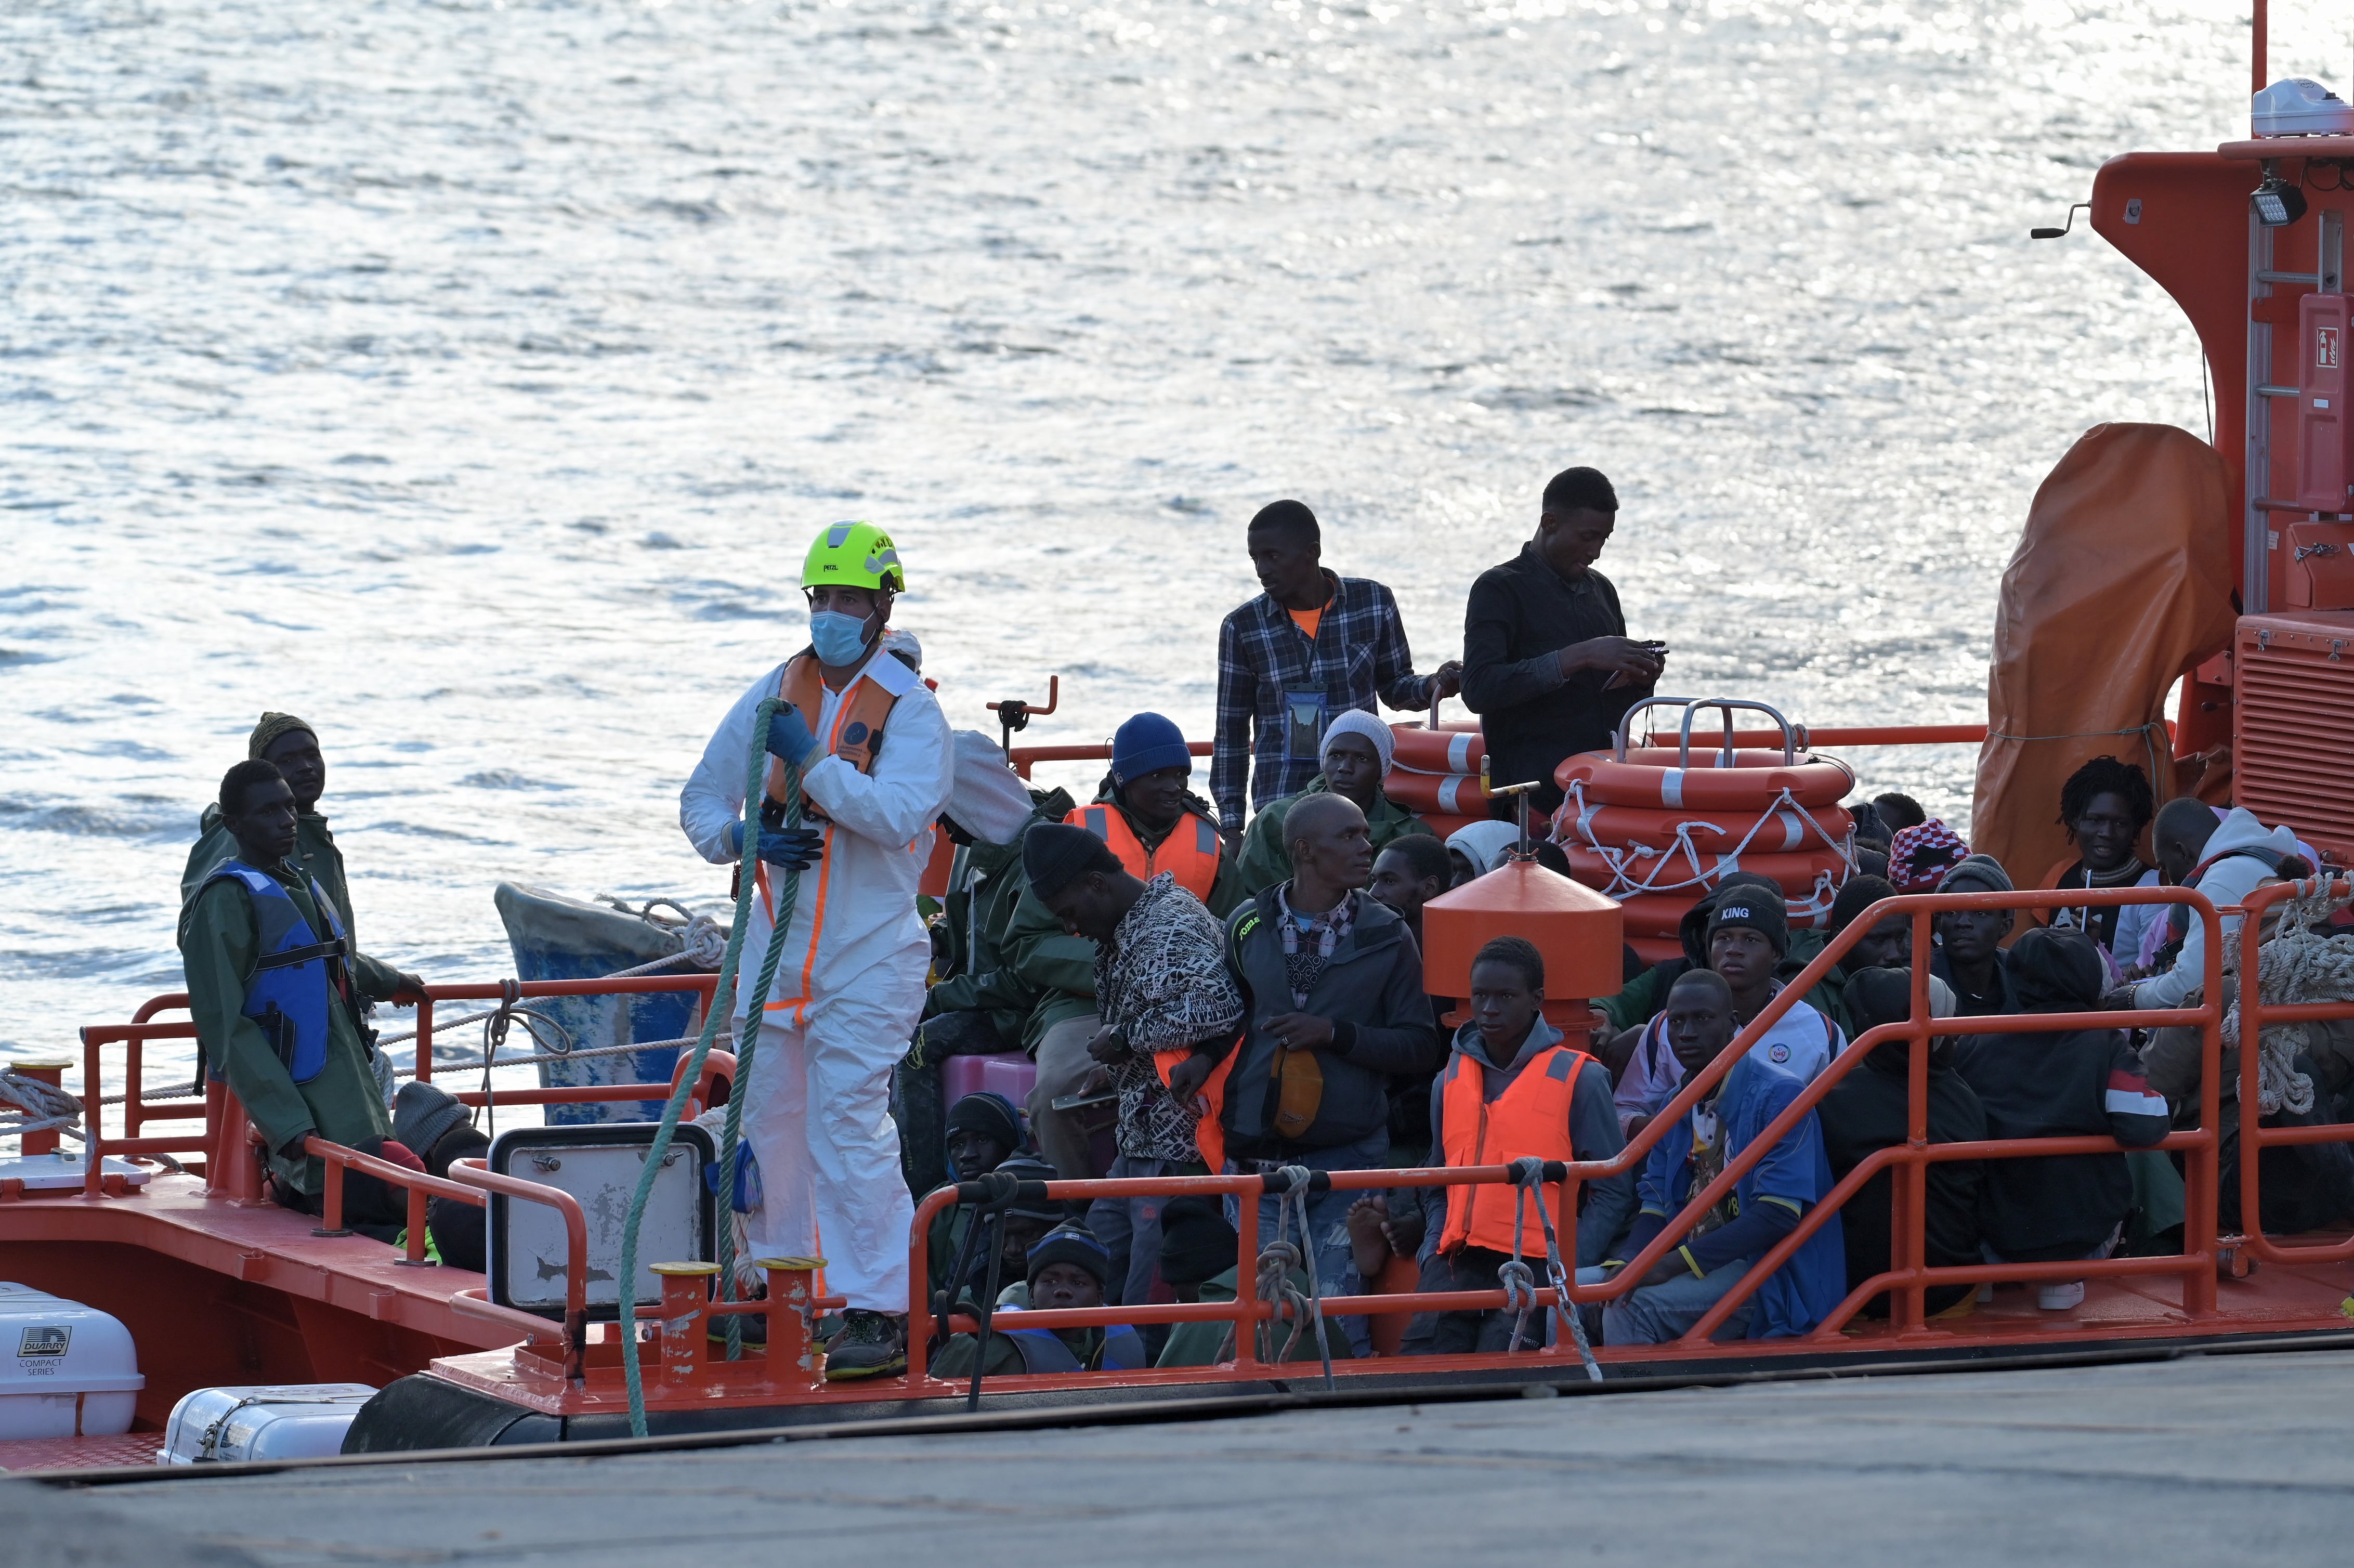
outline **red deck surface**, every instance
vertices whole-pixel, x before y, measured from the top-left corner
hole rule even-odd
[[[0,1472],[91,1469],[154,1466],[164,1443],[163,1434],[151,1431],[105,1436],[80,1436],[0,1441]]]
[[[207,1194],[196,1178],[164,1174],[133,1197],[88,1199],[78,1192],[0,1202],[0,1277],[87,1304],[118,1317],[132,1332],[146,1384],[137,1405],[138,1423],[160,1432],[175,1401],[193,1388],[270,1383],[358,1382],[378,1386],[421,1369],[435,1357],[514,1343],[511,1330],[461,1315],[448,1304],[452,1292],[482,1285],[482,1276],[450,1268],[405,1266],[393,1248],[361,1236],[315,1237],[315,1220],[270,1204],[243,1205]]]

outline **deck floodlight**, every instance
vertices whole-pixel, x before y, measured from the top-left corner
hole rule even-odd
[[[2267,228],[2280,228],[2294,224],[2306,213],[2307,203],[2300,189],[2283,181],[2277,174],[2268,171],[2261,184],[2252,194],[2253,207],[2259,223]]]

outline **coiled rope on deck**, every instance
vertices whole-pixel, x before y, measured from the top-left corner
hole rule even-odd
[[[638,1241],[643,1213],[685,1105],[716,1037],[722,999],[729,996],[737,980],[759,877],[739,875],[735,915],[713,1001],[689,1064],[668,1098],[625,1221],[616,1295],[622,1322],[621,1349],[632,1436],[648,1436],[635,1312]],[[723,1131],[720,1192],[724,1200],[733,1197],[739,1158],[741,1110],[753,1065],[760,1013],[772,987],[797,898],[800,873],[785,868],[778,880],[769,932],[756,987],[748,995],[746,1036],[737,1042],[737,1063]],[[754,715],[745,790],[739,862],[757,866],[769,722],[783,703],[764,698]],[[800,769],[784,762],[784,829],[799,828],[802,812]],[[721,1299],[735,1300],[733,1225],[722,1227],[718,1241]],[[728,1317],[728,1348],[731,1357],[740,1352],[740,1326],[733,1314]]]
[[[79,1098],[58,1087],[7,1067],[0,1067],[0,1137],[54,1130],[78,1140],[86,1139],[80,1123],[82,1107]]]
[[[2326,875],[2295,883],[2296,892],[2276,906],[2280,918],[2272,938],[2259,940],[2255,969],[2258,993],[2265,1006],[2354,1001],[2354,934],[2324,935],[2314,928],[2349,901],[2330,896],[2330,878]],[[2296,1056],[2309,1045],[2310,1027],[2302,1022],[2264,1024],[2259,1034],[2258,1113],[2268,1116],[2285,1109],[2298,1116],[2310,1111],[2316,1100],[2312,1078],[2296,1069]],[[2222,1037],[2226,1049],[2237,1047],[2240,1037],[2241,999],[2246,993],[2241,948],[2246,920],[2225,938],[2223,968],[2242,976],[2243,985],[2223,1015]]]

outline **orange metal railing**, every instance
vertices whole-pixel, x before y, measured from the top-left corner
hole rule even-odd
[[[209,1079],[202,1097],[183,1094],[150,1099],[144,1083],[144,1046],[151,1040],[195,1040],[193,1022],[154,1022],[158,1013],[187,1008],[186,992],[150,998],[127,1023],[82,1028],[85,1197],[136,1195],[122,1177],[103,1174],[104,1159],[201,1153],[208,1188],[238,1202],[262,1202],[260,1137],[222,1079]],[[461,1160],[445,1181],[313,1136],[304,1141],[304,1151],[323,1162],[320,1234],[344,1234],[345,1173],[355,1170],[406,1191],[407,1224],[403,1264],[427,1264],[425,1207],[434,1195],[482,1208],[492,1192],[557,1208],[567,1230],[566,1306],[562,1330],[567,1377],[578,1377],[586,1341],[588,1256],[585,1218],[577,1199],[557,1189],[489,1171],[477,1161]],[[432,1044],[431,1008],[436,1001],[517,1001],[535,997],[702,991],[707,1008],[716,976],[658,975],[598,980],[437,985],[412,998],[419,1009],[418,1076],[429,1081]],[[652,1085],[627,1084],[456,1092],[461,1102],[480,1106],[491,1097],[513,1106],[646,1101]],[[552,1331],[548,1319],[491,1303],[480,1289],[454,1293],[451,1305],[462,1314],[505,1324],[535,1341]],[[125,1047],[124,1136],[109,1139],[104,1128],[102,1053],[115,1044]],[[690,1099],[688,1115],[696,1114],[737,1068],[730,1052],[709,1052]],[[201,1120],[202,1131],[169,1137],[141,1136],[145,1123]],[[693,1058],[682,1050],[668,1088],[674,1091]]]
[[[1824,727],[1795,726],[1800,748],[1829,747],[1867,747],[1983,743],[1988,731],[1986,724]],[[1108,760],[1112,750],[1109,741],[1096,743],[1012,747],[1008,758],[1015,773],[1026,780],[1036,763]],[[1737,747],[1782,746],[1781,731],[1742,730],[1733,733],[1730,743]],[[1692,735],[1694,745],[1723,746],[1727,740],[1721,726],[1714,733]],[[1189,752],[1197,758],[1212,754],[1211,742],[1188,742]],[[1661,745],[1663,736],[1655,732],[1645,744]],[[1666,744],[1674,744],[1672,731],[1664,737]]]
[[[1853,1288],[1808,1340],[1829,1344],[1873,1297],[1888,1295],[1894,1334],[1924,1332],[1925,1291],[1946,1283],[2178,1277],[2185,1315],[2196,1322],[2216,1319],[2216,1260],[2226,1243],[2282,1262],[2338,1262],[2354,1256],[2354,1240],[2326,1247],[2281,1247],[2260,1234],[2256,1160],[2264,1147],[2354,1138],[2354,1128],[2262,1128],[2243,1115],[2239,1165],[2248,1237],[2219,1238],[2216,1221],[2221,1118],[2223,914],[2195,891],[2164,887],[1898,896],[1877,908],[1914,923],[1913,1016],[1857,1038],[1642,1251],[1609,1281],[1570,1288],[1573,1303],[1600,1304],[1622,1298],[1803,1118],[1882,1042],[1909,1039],[1908,1141],[1879,1151],[1840,1181],[1680,1342],[1699,1348],[1866,1182],[1885,1171],[1893,1180],[1891,1269]],[[2155,1146],[2180,1155],[2186,1169],[2184,1251],[2167,1256],[1930,1268],[1925,1262],[1927,1170],[1932,1163],[2118,1151],[2113,1139],[2082,1138],[1930,1144],[1926,1137],[1927,1042],[1938,1035],[2188,1025],[2202,1030],[2200,1124]],[[2200,1004],[2161,1011],[1931,1019],[1927,1002],[1930,921],[1942,909],[2108,906],[2131,904],[2186,905],[2207,932]],[[1235,1361],[1220,1368],[1185,1368],[1186,1381],[1265,1375],[1256,1328],[1291,1310],[1257,1298],[1258,1214],[1268,1181],[1256,1173],[1044,1183],[1044,1196],[1055,1200],[1189,1193],[1235,1199],[1240,1210],[1236,1259],[1239,1298],[1230,1303],[1166,1303],[1023,1313],[1024,1330],[1225,1320],[1235,1326]],[[1580,1182],[1638,1171],[1661,1136],[1720,1083],[1747,1048],[1825,977],[1867,930],[1861,921],[1835,938],[1737,1036],[1734,1047],[1688,1079],[1653,1121],[1613,1160],[1562,1166],[1563,1210],[1574,1213]],[[432,1193],[478,1202],[484,1188],[564,1208],[570,1199],[515,1180],[458,1168],[447,1183],[314,1140],[310,1150],[330,1162],[330,1229],[340,1217],[341,1171],[356,1168],[408,1191],[412,1256],[422,1243],[418,1212]],[[99,1046],[118,1041],[128,1046],[133,1075],[126,1122],[207,1116],[208,1128],[249,1137],[241,1110],[217,1083],[204,1112],[144,1106],[137,1080],[138,1048],[148,1039],[187,1036],[190,1025],[152,1022],[153,1014],[185,999],[156,998],[133,1023],[86,1030],[88,1085],[97,1085]],[[1502,1308],[1505,1292],[1490,1290],[1328,1298],[1328,1317]],[[629,980],[432,987],[426,1001],[692,988],[710,977],[641,977]],[[1508,1168],[1375,1170],[1319,1173],[1318,1185],[1343,1191],[1510,1181]],[[2240,1073],[2243,1105],[2254,1105],[2255,1033],[2267,1022],[2354,1015],[2354,1004],[2264,1007],[2253,998],[2243,1013]],[[928,1241],[932,1219],[959,1199],[951,1187],[922,1198],[909,1236],[911,1322],[932,1321]],[[578,1376],[585,1314],[585,1240],[574,1202],[567,1213],[567,1367]],[[221,1139],[101,1139],[94,1092],[86,1097],[93,1173],[101,1154],[217,1146]],[[474,1316],[546,1333],[546,1321],[476,1298],[452,1304]],[[557,1092],[565,1097],[643,1099],[651,1085],[620,1085]],[[705,1099],[735,1068],[725,1053],[714,1053],[695,1090]],[[2256,916],[2293,890],[2265,887],[2248,901]],[[705,1315],[770,1310],[760,1303],[725,1305],[705,1301]],[[779,1386],[770,1369],[716,1374]],[[801,1319],[825,1305],[801,1279]],[[949,1386],[916,1367],[909,1382],[936,1393]],[[666,1281],[673,1308],[702,1287]],[[979,1325],[967,1310],[951,1316],[951,1330],[970,1332]],[[1550,1307],[1554,1293],[1543,1287],[1536,1303]],[[499,1097],[520,1102],[532,1091],[509,1091]],[[1568,1346],[1529,1352],[1562,1358]]]
[[[1908,914],[1914,922],[1914,1012],[1907,1023],[1876,1028],[1850,1044],[1642,1250],[1607,1282],[1571,1286],[1572,1302],[1602,1304],[1627,1295],[1842,1078],[1888,1039],[1911,1037],[1908,1144],[1880,1151],[1838,1184],[1679,1341],[1700,1347],[1874,1173],[1893,1169],[1892,1270],[1858,1287],[1811,1338],[1836,1343],[1840,1328],[1874,1296],[1892,1292],[1892,1327],[1899,1334],[1921,1330],[1926,1287],[1949,1283],[2179,1275],[2187,1315],[2200,1321],[2215,1317],[2215,1186],[2219,1114],[2221,916],[2196,891],[2168,887],[1904,895],[1875,906],[1880,915]],[[2181,1255],[1931,1269],[1925,1263],[1926,1165],[1935,1161],[2123,1151],[2109,1137],[1927,1143],[1927,1042],[1932,1035],[2194,1024],[2204,1031],[2200,1128],[2171,1134],[2157,1147],[2183,1153],[2188,1169],[2184,1252]],[[1934,1019],[1928,1015],[1929,924],[1937,911],[1966,908],[2092,907],[2131,904],[2185,904],[2206,927],[2206,976],[2200,1006],[2168,1010]],[[1611,1160],[1564,1165],[1562,1212],[1575,1213],[1579,1182],[1638,1171],[1659,1139],[1719,1084],[1754,1044],[1880,921],[1856,923],[1840,934],[1747,1024],[1719,1059],[1688,1078],[1665,1107]],[[1245,1288],[1235,1302],[1108,1307],[1023,1313],[1021,1327],[1040,1330],[1224,1319],[1235,1324],[1236,1361],[1225,1368],[1188,1368],[1204,1379],[1258,1374],[1253,1324],[1283,1314]],[[1256,1279],[1258,1200],[1267,1184],[1256,1174],[1044,1183],[1049,1199],[1086,1200],[1099,1196],[1235,1195],[1238,1201],[1237,1282]],[[1328,1298],[1327,1317],[1501,1308],[1508,1301],[1502,1290]],[[1509,1181],[1505,1166],[1459,1170],[1379,1170],[1328,1172],[1332,1189],[1357,1190]],[[953,1189],[940,1189],[918,1204],[910,1244],[911,1324],[929,1314],[927,1241],[932,1218],[957,1200]],[[978,1324],[966,1313],[951,1319],[958,1331],[974,1331]],[[1555,1293],[1541,1286],[1537,1304],[1550,1307]]]
[[[1989,726],[1982,724],[1816,727],[1794,724],[1795,740],[1799,750],[1833,747],[1850,747],[1943,744],[1979,744],[1986,739]],[[1781,747],[1785,737],[1780,730],[1735,730],[1728,739],[1734,747]],[[1691,738],[1696,751],[1704,741],[1711,747],[1722,747],[1729,742],[1721,724],[1712,733],[1702,733],[1696,727]],[[1644,745],[1676,745],[1679,736],[1677,731],[1653,731]]]
[[[1020,747],[1012,748],[1008,757],[1013,770],[1022,779],[1029,779],[1034,766],[1040,762],[1109,760],[1111,754],[1110,741],[1089,744]],[[1211,742],[1188,742],[1189,754],[1198,757],[1210,755],[1213,749]]]
[[[2232,1239],[2253,1257],[2274,1263],[2309,1265],[2354,1259],[2354,1238],[2328,1245],[2283,1246],[2265,1234],[2260,1219],[2261,1155],[2264,1149],[2325,1142],[2354,1142],[2354,1125],[2266,1128],[2259,1125],[2259,1033],[2266,1025],[2354,1018],[2354,1003],[2265,1004],[2248,979],[2255,966],[2243,958],[2240,971],[2241,1016],[2235,1046],[2238,1055],[2241,1223],[2243,1234]],[[2326,887],[2334,896],[2344,896],[2353,885],[2344,877],[2262,885],[2246,898],[2243,934],[2251,924],[2260,930],[2265,913],[2283,901]],[[2216,1075],[2215,1063],[2204,1063],[2205,1075]],[[2256,947],[2243,937],[2243,953],[2253,953]]]

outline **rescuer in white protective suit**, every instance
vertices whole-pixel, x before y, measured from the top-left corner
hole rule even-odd
[[[849,1304],[826,1359],[830,1380],[891,1375],[905,1370],[911,1203],[888,1102],[891,1070],[906,1053],[924,1000],[930,948],[917,906],[917,887],[953,776],[953,740],[935,697],[913,671],[881,645],[904,574],[889,536],[864,522],[827,527],[808,552],[802,579],[811,609],[811,647],[757,680],[726,715],[681,794],[681,825],[698,852],[716,864],[750,859],[758,879],[734,1006],[738,1040],[769,942],[781,870],[801,872],[775,981],[765,1001],[747,1094],[742,1133],[761,1171],[763,1199],[751,1222],[755,1255],[823,1255],[828,1287]],[[742,856],[743,793],[758,704],[772,696],[784,699],[761,742],[771,758],[756,858]],[[801,768],[805,825],[783,832],[784,764]]]

